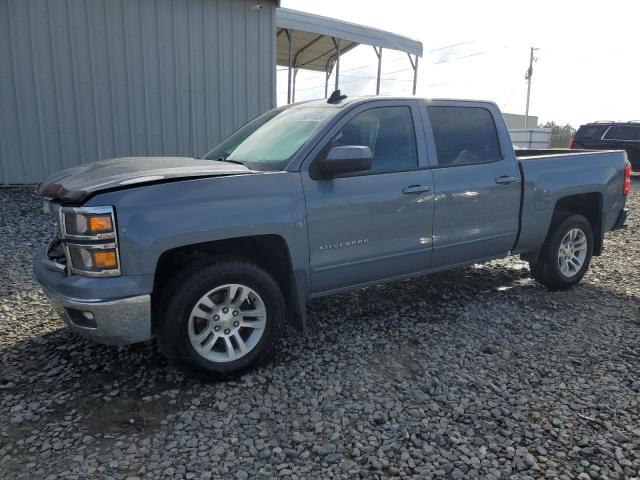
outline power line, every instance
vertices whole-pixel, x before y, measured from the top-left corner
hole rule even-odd
[[[378,78],[375,76],[370,76],[348,75],[342,75],[341,73],[340,78],[344,77],[353,78],[366,79],[375,80]],[[389,78],[387,77],[381,77],[381,80],[388,81],[400,81],[413,82],[413,80],[411,79]],[[396,73],[404,71],[408,71],[410,69],[403,69],[405,70],[401,70],[394,72],[390,72],[392,73]]]
[[[430,50],[427,52],[434,52],[463,45],[477,42],[474,40],[469,40],[471,41],[459,42],[461,43],[452,44]],[[343,72],[347,72],[360,69],[367,68],[373,68],[375,65],[364,65],[342,70]],[[402,57],[389,60],[385,61],[386,65],[400,61],[407,61],[407,58]],[[390,73],[395,73],[394,71]]]
[[[364,66],[360,66],[348,69],[340,70],[343,72],[347,72],[355,70],[357,70],[365,68],[371,68],[376,66],[374,65],[362,65]],[[399,58],[397,58],[390,60],[386,60],[385,63],[386,65],[400,61],[407,61],[407,58],[403,57]]]
[[[464,45],[473,43],[477,40],[471,40],[469,41],[461,42],[444,46],[429,50],[430,53],[439,51]],[[457,60],[487,53],[485,52],[479,52],[468,55],[451,59],[447,59],[431,63],[436,64],[446,63],[450,61]],[[293,66],[291,67],[299,68],[312,62],[334,51],[336,49],[333,48],[316,57],[304,63],[297,66]],[[360,66],[354,67],[347,69],[342,69],[342,72],[349,72],[362,69],[372,68],[376,65],[362,65]],[[406,58],[401,57],[385,61],[386,65],[399,62],[400,61],[406,61]],[[409,70],[408,68],[391,72],[388,73],[391,74]],[[288,70],[288,66],[278,69],[276,71],[284,71]],[[508,48],[510,46],[504,46]]]
[[[487,52],[483,51],[482,52],[478,52],[463,56],[459,57],[451,58],[449,58],[439,61],[431,63],[434,65],[446,63],[453,61],[464,59],[477,56],[486,54]]]
[[[468,44],[473,43],[476,41],[474,40],[470,40],[472,41],[467,41],[448,45],[430,50],[428,51],[430,52],[434,52],[444,50],[446,49],[464,45]]]
[[[414,70],[410,68],[406,68],[404,69],[397,70],[390,72],[384,72],[388,75],[395,74],[393,73],[398,73],[406,71]],[[413,81],[412,79],[411,81]]]
[[[350,72],[363,69],[373,68],[373,65],[363,65],[343,70],[341,77],[348,77],[352,80],[346,80],[340,83],[351,83],[364,80],[374,80],[378,77],[359,75],[345,75],[344,72]],[[474,57],[486,54],[486,51],[481,51],[458,57],[444,59],[436,62],[432,62],[432,65],[442,64]],[[428,52],[435,52],[476,42],[476,40],[472,40],[448,45],[430,50]],[[326,52],[304,63],[297,66],[296,68],[300,68],[334,51],[333,48]],[[380,81],[389,82],[411,82],[414,80],[395,78],[386,78],[382,77]],[[303,91],[324,88],[324,84],[295,89],[298,91]],[[395,70],[391,72],[386,72],[387,75],[409,71],[409,68],[402,68],[404,69]],[[394,63],[405,60],[404,58],[398,58],[387,61],[386,64]],[[445,83],[429,85],[430,86],[443,86],[452,82],[445,82]],[[278,71],[287,70],[289,67],[278,70]]]
[[[317,85],[309,87],[301,88],[302,89],[296,88],[296,92],[310,90],[318,88],[324,88],[325,84],[320,84],[322,85]],[[360,81],[363,79],[359,78],[354,78],[356,79],[342,81],[340,82],[341,86],[344,83],[350,83]]]

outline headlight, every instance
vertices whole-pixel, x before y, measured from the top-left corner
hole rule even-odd
[[[75,208],[65,207],[60,210],[60,220],[63,242],[70,274],[74,273],[89,276],[116,276],[121,274],[119,259],[115,218],[113,207],[83,207]]]
[[[70,263],[71,271],[92,276],[111,276],[120,274],[117,248],[115,244],[92,245],[93,246],[69,244],[66,247]]]
[[[101,240],[114,238],[116,234],[113,209],[110,207],[87,207],[85,208],[63,208],[61,213],[62,217],[61,222],[63,235],[65,238],[85,240]]]

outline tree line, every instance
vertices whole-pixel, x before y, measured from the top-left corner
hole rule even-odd
[[[537,128],[551,128],[551,148],[568,148],[570,139],[573,138],[577,130],[569,124],[563,126],[559,125],[552,121],[543,124],[539,124]]]

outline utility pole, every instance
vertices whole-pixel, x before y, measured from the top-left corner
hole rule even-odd
[[[524,129],[528,128],[529,105],[530,101],[530,97],[531,85],[533,70],[533,63],[538,59],[534,57],[534,51],[538,50],[538,48],[531,47],[530,52],[530,60],[529,67],[525,75],[525,79],[528,81],[527,94],[526,105],[525,118],[525,122]]]

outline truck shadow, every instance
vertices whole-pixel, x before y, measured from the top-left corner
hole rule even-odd
[[[243,413],[232,405],[252,404],[256,386],[266,388],[273,378],[280,378],[314,351],[320,350],[335,361],[325,365],[338,382],[343,372],[362,367],[363,358],[373,373],[390,382],[411,379],[418,383],[432,381],[425,376],[424,365],[435,346],[449,358],[455,358],[463,348],[489,365],[496,360],[551,348],[567,333],[579,331],[594,341],[605,334],[589,316],[599,304],[623,303],[640,328],[640,300],[586,281],[570,292],[549,292],[532,281],[524,264],[494,263],[490,265],[477,266],[316,300],[309,304],[310,333],[302,337],[290,331],[271,364],[234,382],[212,383],[185,374],[162,357],[153,343],[117,348],[99,345],[79,337],[65,328],[44,335],[21,340],[0,351],[0,428],[9,434],[0,438],[0,446],[26,438],[34,428],[53,428],[65,422],[74,422],[85,435],[96,435],[106,442],[112,435],[129,432],[144,435],[171,424],[171,419],[190,409],[205,409],[222,418]],[[218,392],[236,397],[223,413],[216,405]],[[519,304],[521,314],[516,318],[500,313],[505,304]],[[446,370],[446,362],[434,360],[435,369],[430,377]],[[355,338],[364,347],[354,351],[351,346]],[[200,403],[203,397],[212,399],[210,403]],[[497,338],[496,328],[505,333]]]

